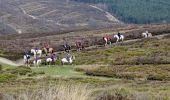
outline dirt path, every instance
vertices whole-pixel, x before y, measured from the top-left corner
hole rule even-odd
[[[16,62],[10,60],[5,58],[0,57],[0,63],[6,64],[12,66],[18,66],[23,65],[21,60],[20,60]]]
[[[91,51],[91,50],[104,49],[113,47],[118,45],[122,45],[133,44],[134,43],[143,41],[145,38],[138,38],[140,39],[136,39],[126,40],[122,42],[115,43],[111,43],[113,44],[107,46],[107,47],[99,45],[97,45],[91,46],[86,48],[86,50]],[[161,35],[156,35],[150,38],[155,39],[161,39],[167,36],[170,36],[170,34],[165,34]],[[147,37],[147,39],[148,39],[148,38]]]

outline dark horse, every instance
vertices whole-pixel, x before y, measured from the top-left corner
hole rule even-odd
[[[70,52],[71,48],[71,46],[67,44],[66,44],[64,45],[63,45],[65,53],[66,52]]]

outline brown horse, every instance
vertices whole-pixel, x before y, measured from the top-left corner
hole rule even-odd
[[[108,42],[111,46],[111,36],[107,35],[103,37],[104,42],[104,46],[107,46]]]
[[[54,49],[52,48],[47,48],[43,47],[42,51],[45,52],[45,53],[47,56],[49,52],[51,54],[54,53]]]
[[[82,42],[78,41],[77,40],[75,44],[77,51],[83,50],[84,48],[84,46]]]

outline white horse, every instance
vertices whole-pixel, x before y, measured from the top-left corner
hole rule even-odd
[[[39,66],[42,62],[42,60],[40,59],[36,59],[38,60],[34,60],[33,63],[35,66]]]
[[[119,36],[118,35],[114,35],[114,38],[118,39],[116,41],[116,43],[120,41],[121,40],[123,43],[124,39],[124,35],[120,35],[120,39]]]
[[[68,58],[62,58],[61,61],[62,65],[64,65],[66,63],[72,64],[73,62],[74,59],[75,61],[75,56],[72,56],[67,59]]]
[[[31,56],[27,54],[25,54],[24,57],[24,63],[27,67],[28,65],[29,67],[30,61]]]
[[[147,31],[143,33],[142,32],[142,37],[147,38],[152,37],[152,33],[150,33]]]
[[[48,65],[51,64],[56,61],[56,58],[53,59],[49,57],[49,58],[46,59],[46,62]]]
[[[31,53],[35,54],[34,55],[34,57],[35,59],[38,54],[40,58],[42,54],[42,50],[39,50],[31,49]]]

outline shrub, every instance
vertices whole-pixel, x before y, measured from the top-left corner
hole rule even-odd
[[[106,92],[106,90],[99,94],[95,99],[96,100],[131,100],[133,98],[129,93],[128,91],[122,88],[118,89],[114,89],[109,91],[107,90]]]
[[[169,73],[170,69],[168,65],[135,65],[131,66],[127,65],[115,65],[117,66],[113,65],[115,66],[99,66],[88,68],[86,66],[86,70],[85,68],[80,68],[77,70],[84,70],[87,75],[96,76],[101,76],[110,77],[121,78],[134,80],[135,79],[144,79],[153,80],[166,81],[170,80],[170,76]]]
[[[25,75],[32,72],[31,68],[23,66],[19,66],[19,67],[13,69],[9,69],[9,71],[8,72],[12,74],[19,75],[17,74],[21,75]]]
[[[8,81],[12,79],[16,79],[17,76],[12,74],[0,74],[0,82],[3,82]]]
[[[169,77],[165,75],[148,75],[147,80],[156,80],[161,81],[170,80],[170,77]]]
[[[29,77],[40,75],[45,74],[45,72],[41,71],[39,72],[33,72],[28,74]]]

